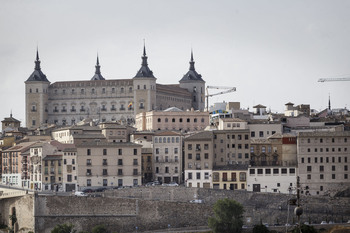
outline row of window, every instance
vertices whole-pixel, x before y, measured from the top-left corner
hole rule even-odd
[[[85,105],[80,105],[80,109],[78,110],[74,104],[73,106],[72,104],[71,109],[67,109],[65,105],[63,105],[60,111],[58,107],[59,106],[54,106],[53,110],[53,113],[64,112],[69,112],[67,111],[74,112],[78,112],[76,111],[83,112],[88,112],[88,109],[85,108]],[[117,110],[121,111],[130,110],[128,111],[134,110],[133,105],[133,103],[131,103],[126,106],[125,104],[120,104],[120,106],[118,110],[115,104],[111,104],[110,111],[117,111]],[[97,108],[98,112],[104,112],[108,111],[107,105],[103,104],[101,106]],[[37,110],[35,105],[33,105],[31,110],[32,112],[36,112]],[[140,109],[144,109],[144,103],[140,102],[139,107]],[[47,108],[46,110],[45,108],[45,112],[48,112]]]
[[[85,94],[87,93],[86,89],[82,88],[80,90],[80,94]],[[97,94],[97,90],[94,88],[92,88],[90,94]],[[102,94],[107,94],[107,92],[108,92],[106,88],[102,88],[101,91]],[[76,94],[79,92],[75,89],[71,89],[70,93],[72,94]],[[120,89],[120,93],[125,93],[126,88],[122,87]],[[117,89],[113,87],[111,89],[111,93],[116,93],[117,91]],[[64,94],[68,94],[67,93],[66,89],[63,89],[61,94],[66,95]],[[133,92],[133,88],[131,87],[128,88],[129,93],[131,93]],[[54,94],[58,94],[58,90],[56,88],[54,91]],[[30,93],[32,93],[32,89],[30,89]],[[36,92],[38,92],[38,89],[36,89]],[[146,89],[145,87],[147,86],[144,86],[145,90]],[[140,89],[139,87],[138,85],[138,89]]]
[[[179,137],[154,137],[155,144],[156,143],[179,143],[180,139]]]
[[[336,174],[331,174],[331,178],[332,180],[336,180]],[[311,174],[307,174],[307,179],[310,180],[312,179],[312,175]],[[319,177],[322,181],[324,178],[324,174],[319,174]],[[348,174],[344,174],[343,177],[343,179],[348,179]],[[339,176],[343,175],[342,174],[338,174],[338,178],[340,178]],[[317,176],[316,173],[315,176]]]
[[[323,150],[324,148],[319,148],[319,152],[324,152],[324,150]],[[329,152],[330,151],[329,148],[325,148],[325,153],[326,152]],[[331,151],[334,152],[337,150],[335,148],[331,148]],[[307,148],[307,152],[311,153],[309,152],[311,152],[311,149],[309,148]],[[318,152],[318,148],[314,148],[314,152]],[[338,148],[337,152],[338,150],[338,152],[342,152],[341,148]],[[347,152],[347,148],[345,146],[344,151],[345,152]]]
[[[178,121],[179,122],[181,123],[185,121],[184,120],[183,118],[179,118]],[[162,121],[162,118],[158,118],[157,121],[159,123],[163,122]],[[177,122],[176,121],[176,118],[172,118],[171,121],[173,123]],[[186,121],[188,123],[192,122],[191,121],[191,118],[187,118]],[[198,121],[197,117],[196,119],[195,117],[193,120],[194,123],[197,123]],[[201,118],[201,123],[204,123],[205,121],[205,119],[203,118]],[[165,118],[165,123],[168,123],[169,120],[167,119],[169,118]]]
[[[319,172],[324,172],[324,167],[325,166],[321,165],[319,167]],[[312,172],[312,166],[307,166],[307,172]],[[331,169],[332,171],[336,171],[336,166],[334,165],[332,165]],[[347,171],[348,171],[348,165],[344,165],[344,169],[342,170]]]
[[[86,161],[86,165],[88,166],[92,166],[92,161],[91,159],[87,159]],[[102,165],[104,166],[108,166],[108,164],[107,159],[103,159],[102,161]],[[118,160],[117,164],[119,165],[123,165],[123,159],[118,159]],[[133,165],[138,165],[138,159],[133,159]]]
[[[243,140],[244,137],[244,140],[249,140],[249,136],[248,134],[244,134],[244,135],[239,134],[238,136],[237,134],[237,140]],[[236,135],[231,135],[227,134],[227,139],[231,139],[230,138],[234,140],[236,139]],[[217,135],[215,133],[214,135],[214,139],[217,139]],[[222,139],[220,139],[220,143],[224,143],[224,140]]]
[[[169,149],[168,148],[164,148],[164,153],[167,154],[169,153]],[[174,154],[178,154],[179,150],[178,148],[174,148]],[[160,148],[156,148],[155,152],[157,153],[155,154],[160,154]]]
[[[327,138],[323,139],[325,138],[319,138],[321,139],[315,138],[314,138],[313,142],[316,143],[325,143],[323,142],[328,143],[331,141],[333,143],[335,143],[336,139],[335,141],[335,138],[330,138],[332,139]],[[348,139],[347,138],[338,138],[338,142],[340,143],[342,142],[346,142],[344,143],[348,142]],[[307,140],[307,143],[311,143],[311,139],[309,137]],[[304,139],[301,139],[301,143],[304,143]]]
[[[220,177],[220,173],[218,172],[213,172],[213,182],[220,182],[220,180],[223,181],[237,181],[237,173],[236,172],[226,173],[228,172],[223,172],[221,175],[221,180]],[[246,172],[239,172],[239,181],[243,182],[246,181]]]
[[[166,155],[163,160],[163,157],[159,158],[159,156],[154,157],[156,158],[155,161],[156,163],[169,162],[169,163],[174,162],[176,163],[179,162],[179,157],[177,156],[175,156],[173,160],[171,159],[167,156]]]
[[[172,171],[170,171],[170,168],[166,166],[164,169],[164,173],[171,173],[175,174],[179,173],[179,171],[178,167],[174,167]],[[162,171],[161,167],[156,167],[155,172],[155,173],[159,174],[157,173],[161,173],[161,169]]]
[[[117,155],[123,155],[123,149],[118,149]],[[91,149],[87,149],[86,154],[87,155],[89,156],[93,154],[91,154]],[[107,149],[102,149],[102,155],[107,155]],[[138,154],[138,150],[137,149],[133,149],[133,155],[137,155]],[[94,155],[96,155],[95,153]]]
[[[86,186],[100,186],[99,182],[95,184],[93,184],[91,179],[87,179],[86,182]],[[118,185],[116,186],[121,187],[123,186],[123,179],[118,179],[117,184],[115,184],[112,182],[111,181],[110,186]],[[108,179],[103,179],[102,182],[103,186],[108,186]],[[136,186],[138,185],[138,179],[133,179],[133,185]]]
[[[280,174],[284,175],[287,175],[289,169],[289,174],[291,175],[295,175],[296,173],[296,169],[294,168],[276,168],[270,169],[272,168],[260,168],[256,169],[249,169],[249,174],[252,175],[258,174],[259,175],[264,175],[262,174],[269,175],[273,174],[276,175]]]
[[[326,158],[322,157],[314,157],[313,162],[311,157],[306,157],[308,158],[302,157],[301,159],[301,163],[324,163],[325,160],[325,164],[326,163],[329,163],[331,161],[333,163],[335,163],[337,161],[338,163],[342,163],[342,161],[346,163],[348,162],[348,157],[346,156],[345,155],[343,161],[341,156],[340,158],[340,155],[336,161],[336,157],[324,157]]]
[[[197,160],[201,160],[201,155],[198,153],[196,153],[196,155],[195,159]],[[204,159],[209,159],[209,153],[205,153],[204,155]],[[192,159],[192,155],[190,152],[188,155],[188,159],[191,160]]]
[[[194,172],[195,176],[195,177],[198,181],[199,180],[201,179],[201,172],[196,172],[195,174]],[[204,179],[207,180],[208,180],[210,176],[209,173],[210,172],[205,172],[204,175]],[[188,180],[190,180],[194,179],[193,177],[193,173],[192,172],[189,172],[188,175]]]
[[[86,176],[99,175],[99,174],[95,173],[97,174],[93,174],[91,169],[86,169]],[[136,176],[140,175],[138,171],[140,170],[136,169],[133,169],[133,171],[132,175]],[[102,169],[102,174],[103,176],[107,176],[108,174],[108,169]],[[124,169],[118,169],[117,171],[117,175],[124,175],[123,170]]]
[[[256,132],[255,131],[251,131],[251,136],[252,138],[256,137]],[[259,131],[259,137],[264,137],[264,131]],[[271,135],[275,134],[277,132],[275,131],[271,131]],[[269,131],[266,131],[266,134],[269,135]]]

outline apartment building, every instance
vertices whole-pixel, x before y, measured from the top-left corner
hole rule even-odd
[[[92,142],[87,142],[76,145],[77,149],[77,161],[78,173],[77,171],[79,189],[87,187],[98,187],[102,186],[106,187],[127,186],[132,186],[141,185],[141,147],[143,146],[134,143],[126,142],[105,142],[96,141]]]
[[[277,133],[281,134],[282,132],[283,134],[283,127],[281,123],[250,123],[249,125],[248,123],[248,128],[250,131],[250,135],[251,139],[266,139],[271,136]]]
[[[24,142],[11,147],[7,149],[2,151],[2,184],[6,185],[4,184],[20,187],[24,187],[28,185],[29,175],[28,170],[30,162],[28,159],[29,152],[27,151],[37,142]]]
[[[300,181],[303,189],[302,193],[313,195],[332,195],[349,187],[350,185],[349,175],[350,159],[350,131],[320,132],[316,131],[314,132],[299,132],[297,140],[297,156],[298,160]]]
[[[154,134],[153,145],[153,163],[154,167],[153,171],[154,175],[154,179],[159,181],[161,183],[168,183],[172,182],[181,183],[183,182],[182,169],[182,135],[179,133],[171,131],[163,131],[165,132],[156,133]]]
[[[291,167],[269,166],[256,166],[254,167],[249,167],[248,171],[247,180],[247,191],[260,192],[276,193],[295,194],[296,192],[297,166]]]
[[[218,130],[213,130],[214,136],[214,166],[224,166],[230,164],[249,164],[250,160],[250,132],[247,126],[247,122],[237,118],[225,118],[223,119],[219,119],[219,123]]]
[[[186,187],[208,188],[212,188],[212,171],[214,158],[213,157],[213,153],[214,145],[213,141],[214,135],[212,131],[206,131],[202,132],[199,132],[184,139],[184,167],[185,183]]]
[[[229,165],[214,167],[212,172],[213,176],[212,181],[213,185],[213,189],[235,190],[246,190],[247,188],[247,173],[248,165],[246,164],[236,164],[232,165]]]
[[[192,110],[185,111],[175,107],[171,107],[163,111],[157,111],[143,112],[136,115],[136,122],[135,126],[138,131],[153,130],[166,130],[189,131],[197,131],[204,130],[209,124],[209,112],[197,111]]]
[[[56,154],[54,155],[48,155],[42,159],[43,163],[42,168],[43,168],[42,181],[42,190],[61,191],[63,191],[63,174],[62,169],[63,171],[62,164],[62,154]],[[36,187],[40,188],[40,185]]]

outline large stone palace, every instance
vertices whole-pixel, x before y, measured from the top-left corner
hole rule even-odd
[[[106,80],[102,75],[100,70],[99,57],[97,56],[96,70],[94,75],[90,80],[82,81],[68,81],[51,83],[41,69],[38,50],[37,52],[34,71],[25,82],[26,114],[26,126],[29,128],[36,128],[43,124],[72,125],[85,118],[91,118],[101,122],[110,121],[120,121],[131,124],[134,123],[135,115],[141,112],[145,112],[155,110],[163,110],[170,107],[176,107],[183,110],[191,109],[203,111],[205,106],[205,82],[200,74],[197,73],[194,66],[193,52],[191,51],[190,67],[188,71],[177,84],[171,84],[163,85],[156,82],[157,80],[148,66],[145,46],[144,45],[141,67],[134,78],[128,79],[116,79]]]

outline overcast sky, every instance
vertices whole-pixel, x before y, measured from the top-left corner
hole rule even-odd
[[[210,98],[210,103],[226,101],[241,101],[241,108],[248,108],[261,103],[275,112],[282,112],[287,102],[297,104],[310,104],[313,109],[321,110],[327,107],[329,93],[331,97],[332,108],[350,108],[350,82],[316,82],[320,78],[350,76],[350,1],[334,0],[330,1],[312,0],[294,1],[269,0],[243,1],[181,0],[172,1],[158,0],[116,0],[104,1],[76,0],[72,1],[30,0],[2,0],[0,10],[0,69],[1,75],[0,94],[1,100],[0,119],[2,120],[13,112],[13,116],[25,123],[25,106],[24,83],[33,71],[36,49],[38,44],[42,70],[51,83],[69,80],[90,80],[94,73],[97,53],[99,54],[102,75],[107,79],[126,79],[133,78],[140,67],[144,39],[145,39],[149,66],[160,84],[177,83],[188,70],[191,48],[193,49],[196,68],[208,85],[237,87],[237,92]]]

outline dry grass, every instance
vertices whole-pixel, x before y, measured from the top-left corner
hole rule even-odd
[[[350,233],[350,226],[336,226],[332,228],[329,232],[330,233]]]

